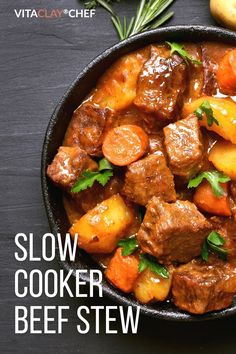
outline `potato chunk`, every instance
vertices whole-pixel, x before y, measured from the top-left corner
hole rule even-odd
[[[208,97],[207,95],[196,100],[191,103],[184,106],[183,113],[184,117],[186,117],[200,107],[203,102],[207,100],[210,104],[214,114],[214,116],[218,121],[220,125],[214,124],[210,127],[208,126],[206,117],[203,118],[203,120],[199,121],[200,125],[206,128],[211,131],[213,131],[221,136],[225,139],[230,141],[234,144],[236,144],[236,119],[235,115],[236,109],[236,103],[227,99]]]
[[[93,209],[88,212],[68,230],[73,238],[77,232],[78,236],[78,246],[89,253],[111,253],[115,248],[119,239],[123,237],[125,232],[134,219],[133,211],[127,206],[119,194],[117,194],[99,204]]]
[[[236,30],[236,4],[235,0],[226,0],[228,1],[222,0],[211,0],[210,3],[210,7],[212,15],[218,23],[222,24],[225,27],[234,30]]]
[[[149,54],[149,50],[148,49],[141,51],[132,53],[124,56],[114,63],[110,69],[104,74],[98,83],[98,85],[92,98],[92,101],[97,104],[102,108],[108,107],[108,108],[116,110],[120,110],[125,108],[131,105],[136,96],[136,89],[138,77],[142,67],[144,63],[148,58]]]
[[[140,302],[145,304],[154,301],[164,301],[167,297],[169,293],[171,285],[172,276],[170,275],[168,279],[163,278],[148,269],[145,269],[139,276],[134,286],[134,294],[135,296]]]
[[[221,142],[216,143],[212,149],[211,150],[209,155],[209,159],[213,164],[216,168],[218,170],[223,172],[233,180],[236,181],[236,145],[233,144],[229,142],[223,141],[219,141]]]

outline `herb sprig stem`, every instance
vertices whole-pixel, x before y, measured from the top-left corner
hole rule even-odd
[[[135,16],[133,16],[129,21],[125,15],[122,20],[119,16],[114,10],[111,4],[110,5],[111,1],[105,0],[93,0],[93,2],[88,2],[84,5],[90,8],[95,7],[99,5],[111,14],[111,19],[114,26],[121,41],[129,37],[147,30],[151,29],[155,29],[171,18],[174,14],[174,12],[169,12],[158,18],[175,0],[141,0],[137,8]]]
[[[113,9],[106,1],[102,0],[96,0],[96,2],[100,5],[106,10],[112,14],[114,17],[115,15],[115,11],[114,13]]]

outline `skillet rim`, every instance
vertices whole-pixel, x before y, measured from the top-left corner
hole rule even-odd
[[[49,121],[43,144],[41,160],[41,184],[44,204],[50,228],[54,235],[61,231],[58,218],[55,214],[55,210],[53,204],[52,187],[46,176],[46,169],[49,159],[51,146],[54,138],[56,128],[63,110],[66,105],[73,95],[89,74],[100,65],[104,65],[103,73],[106,68],[106,64],[110,66],[114,61],[123,55],[151,43],[174,39],[183,37],[184,41],[196,42],[202,40],[223,42],[236,44],[236,32],[212,26],[186,25],[172,26],[164,27],[139,34],[129,38],[110,47],[93,59],[77,76],[75,80],[71,83],[59,102],[56,107]],[[179,309],[173,305],[168,304],[166,308],[157,303],[155,306],[140,304],[133,298],[122,293],[114,287],[104,280],[103,285],[103,289],[104,295],[106,295],[116,302],[124,306],[140,306],[140,312],[150,317],[181,322],[191,322],[211,320],[228,317],[236,314],[236,302],[229,308],[200,315],[192,315]],[[80,260],[76,265],[60,260],[57,253],[58,261],[61,267],[68,271],[72,271],[74,276],[76,269],[94,269],[90,266],[89,261],[85,262]],[[90,277],[84,276],[81,278],[88,283]],[[97,80],[95,80],[91,86],[91,88],[95,86]],[[59,147],[59,141],[55,144]],[[81,96],[85,97],[88,92]],[[98,79],[101,74],[97,74]]]

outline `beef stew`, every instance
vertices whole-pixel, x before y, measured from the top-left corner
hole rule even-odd
[[[172,54],[168,44],[152,45],[121,58],[106,72],[92,92],[75,112],[65,136],[64,142],[48,169],[48,175],[56,185],[63,189],[65,196],[65,206],[71,225],[70,232],[72,237],[78,233],[79,247],[85,250],[100,263],[105,253],[108,259],[104,273],[108,280],[123,292],[132,293],[142,303],[170,300],[178,307],[191,313],[200,314],[229,306],[236,291],[236,265],[234,261],[235,205],[234,187],[236,164],[236,141],[235,103],[236,89],[222,92],[218,73],[223,57],[214,54],[219,50],[226,55],[233,49],[219,43],[207,43],[191,44],[187,43],[182,46],[196,62],[187,60],[177,53]],[[211,272],[219,275],[225,269],[231,282],[208,288],[212,277]],[[203,289],[212,296],[201,306],[195,306],[204,299]],[[193,302],[188,296],[190,284],[194,284]],[[219,210],[225,211],[227,205],[230,211],[227,218],[223,212],[219,215]],[[205,88],[210,86],[209,76],[214,82],[212,90]],[[232,66],[232,80],[234,80],[235,60]],[[218,284],[217,276],[214,275],[214,284]],[[227,160],[222,159],[222,152],[226,154]],[[224,141],[228,145],[221,151]],[[211,66],[214,61],[214,72]],[[188,275],[182,276],[185,271]]]

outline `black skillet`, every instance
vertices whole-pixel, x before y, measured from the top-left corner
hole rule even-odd
[[[65,211],[62,202],[62,195],[59,189],[55,188],[46,176],[46,168],[53,158],[62,142],[67,127],[73,112],[96,84],[97,80],[114,61],[124,55],[132,51],[143,47],[151,43],[169,41],[216,41],[225,42],[236,46],[236,33],[215,27],[195,26],[173,26],[159,29],[143,33],[123,41],[106,50],[86,66],[70,86],[62,98],[55,110],[49,122],[45,137],[42,154],[42,163],[41,170],[42,188],[45,206],[51,230],[55,234],[59,232],[63,234],[67,231],[69,226]],[[136,306],[141,306],[141,312],[149,316],[161,319],[180,321],[194,321],[214,319],[236,314],[236,299],[231,307],[221,311],[213,312],[200,316],[192,315],[179,310],[170,302],[164,302],[146,306],[138,304],[136,300],[131,296],[123,293],[113,287],[104,279],[103,284],[103,289],[104,293],[117,302],[125,306],[131,305]],[[65,261],[60,263],[66,270],[87,269],[94,269],[99,268],[88,255],[79,251],[76,262]],[[88,277],[84,276],[84,280],[88,281]]]

